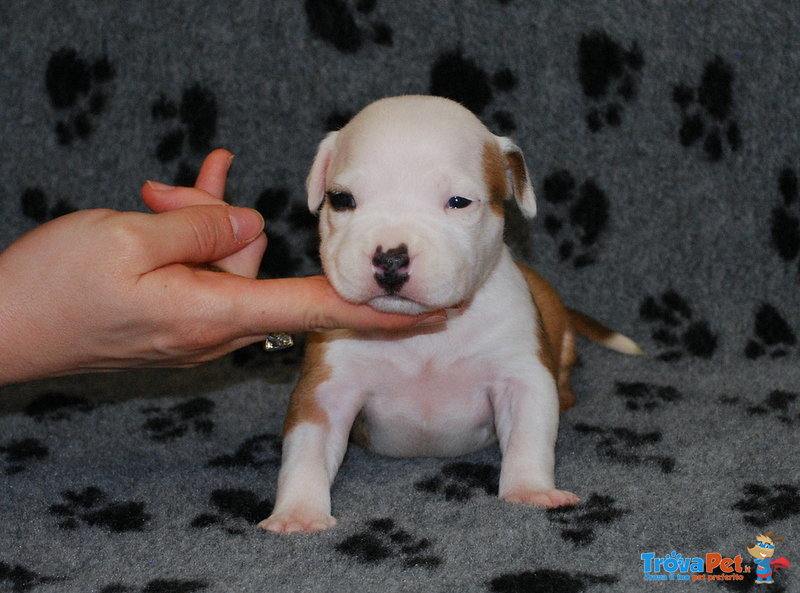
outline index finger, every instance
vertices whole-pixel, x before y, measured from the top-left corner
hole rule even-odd
[[[365,304],[353,304],[342,299],[324,276],[259,280],[221,274],[211,273],[207,276],[209,282],[219,283],[216,287],[224,291],[222,298],[230,307],[231,323],[240,327],[242,335],[264,335],[277,332],[293,333],[320,329],[401,330],[423,325],[433,325],[444,322],[447,318],[443,310],[419,315],[408,315],[380,312]]]
[[[216,149],[209,154],[205,159],[198,174],[194,187],[210,194],[214,197],[220,200],[224,199],[225,188],[227,177],[234,155],[225,149]]]
[[[230,152],[224,149],[217,149],[208,155],[202,165],[194,187],[169,186],[149,181],[141,188],[142,199],[149,209],[156,213],[165,212],[187,206],[217,204],[224,201],[225,188],[229,169],[233,156]]]

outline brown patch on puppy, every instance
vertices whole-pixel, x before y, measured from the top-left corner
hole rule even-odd
[[[576,359],[575,341],[569,322],[569,313],[552,285],[539,274],[525,265],[517,263],[529,288],[538,312],[539,325],[538,334],[540,349],[538,355],[541,361],[553,376],[558,388],[560,407],[562,412],[575,404],[575,397],[570,385],[570,373]]]
[[[324,359],[324,354],[326,343],[323,333],[319,332],[312,332],[308,334],[304,360],[299,381],[291,395],[289,406],[284,422],[283,431],[284,435],[288,434],[297,425],[304,422],[323,425],[328,424],[328,416],[314,396],[317,386],[329,379],[331,375],[331,369]]]
[[[487,140],[484,144],[482,157],[484,174],[484,181],[488,191],[490,209],[499,216],[504,216],[504,211],[503,202],[509,195],[506,172],[506,159],[496,141],[492,140]]]

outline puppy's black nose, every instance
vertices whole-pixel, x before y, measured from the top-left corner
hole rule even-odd
[[[372,262],[376,270],[375,271],[374,277],[378,285],[382,288],[390,295],[396,293],[409,278],[408,269],[410,261],[406,244],[400,244],[399,246],[388,250],[384,252],[382,246],[378,246],[373,257]]]

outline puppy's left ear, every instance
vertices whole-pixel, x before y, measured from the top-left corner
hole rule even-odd
[[[510,183],[513,194],[522,213],[529,218],[533,218],[537,212],[536,198],[527,167],[521,149],[508,137],[496,137],[501,152],[505,161],[507,179]]]
[[[312,213],[316,213],[325,197],[326,181],[327,174],[332,157],[335,143],[338,132],[329,132],[321,142],[319,146],[313,163],[306,180],[306,184],[308,204],[309,209]]]

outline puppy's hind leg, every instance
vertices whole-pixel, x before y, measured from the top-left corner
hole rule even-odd
[[[572,330],[568,330],[564,332],[561,345],[562,349],[560,356],[560,363],[558,369],[558,378],[559,408],[562,413],[576,404],[576,397],[571,385],[571,375],[572,369],[577,359],[575,337]]]

